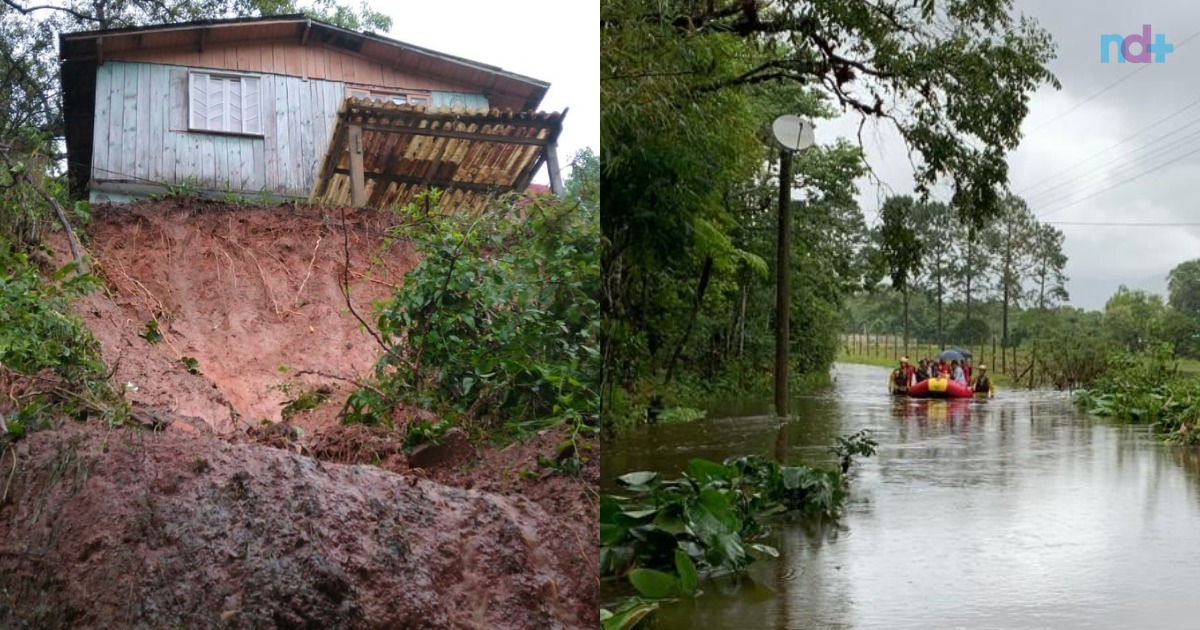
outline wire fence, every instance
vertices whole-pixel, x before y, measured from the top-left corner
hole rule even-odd
[[[972,366],[986,365],[992,373],[1002,374],[1014,380],[1023,380],[1033,374],[1034,358],[1028,348],[1016,347],[1003,348],[998,337],[992,336],[987,343],[964,345],[940,345],[894,335],[857,333],[841,335],[841,347],[845,358],[888,359],[898,362],[901,357],[908,357],[914,365],[922,359],[935,359],[943,349],[962,349],[971,353]]]

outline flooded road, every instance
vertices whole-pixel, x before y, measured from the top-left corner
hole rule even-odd
[[[791,462],[833,462],[825,451],[835,437],[869,427],[879,443],[878,455],[860,463],[851,478],[851,496],[839,525],[812,531],[795,523],[774,523],[772,543],[781,551],[779,560],[755,562],[746,581],[735,587],[728,578],[705,581],[703,596],[661,608],[656,628],[738,628],[1037,629],[1200,628],[1200,456],[1193,450],[1163,445],[1143,428],[1107,425],[1077,412],[1062,393],[1000,390],[993,401],[898,401],[885,394],[886,369],[838,364],[832,388],[793,402],[794,419],[783,429],[765,414],[768,403],[718,410],[695,424],[644,427],[619,442],[604,445],[603,484],[611,492],[613,477],[634,470],[656,470],[675,477],[694,456],[717,460],[740,454],[782,455]]]

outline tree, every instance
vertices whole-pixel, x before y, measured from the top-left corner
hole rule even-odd
[[[995,287],[1001,296],[1002,306],[1002,347],[1009,347],[1009,320],[1010,308],[1019,308],[1025,296],[1024,283],[1031,271],[1034,263],[1033,254],[1037,233],[1036,220],[1024,200],[1008,194],[1002,201],[1003,208],[997,222],[990,226],[985,236],[986,249],[995,262]]]
[[[936,305],[936,329],[939,346],[945,348],[945,306],[953,278],[956,277],[956,259],[954,246],[957,221],[954,213],[948,205],[935,202],[917,204],[914,208],[915,224],[920,226],[919,238],[925,245],[926,256],[923,264],[926,270],[927,289]]]
[[[886,199],[880,211],[881,223],[877,234],[879,250],[887,268],[893,290],[900,292],[903,298],[903,337],[906,344],[909,337],[909,295],[911,282],[919,276],[923,247],[913,226],[914,201],[909,197],[891,197]]]
[[[1067,279],[1064,271],[1067,260],[1062,248],[1066,237],[1059,229],[1047,224],[1038,223],[1035,227],[1032,255],[1033,272],[1038,292],[1037,308],[1046,309],[1054,306],[1057,301],[1065,301],[1070,298],[1065,286]]]
[[[1162,339],[1162,327],[1167,310],[1160,295],[1153,295],[1141,290],[1132,290],[1122,284],[1105,305],[1103,322],[1115,341],[1131,352],[1141,352]]]
[[[1000,187],[1007,179],[1006,153],[1019,143],[1021,122],[1028,113],[1028,94],[1044,84],[1059,85],[1045,65],[1054,55],[1050,36],[1031,19],[1015,16],[1011,0],[962,0],[941,6],[935,1],[886,0],[866,4],[853,0],[743,2],[739,0],[713,0],[702,4],[688,0],[610,0],[601,6],[602,101],[611,111],[637,105],[653,110],[661,122],[686,115],[708,94],[731,93],[765,83],[791,82],[819,89],[827,97],[864,117],[890,119],[913,150],[923,158],[915,171],[921,190],[946,175],[954,181],[953,206],[970,209],[979,220],[994,212]]]
[[[1200,259],[1183,262],[1168,273],[1168,302],[1171,307],[1181,313],[1194,317],[1200,317]]]

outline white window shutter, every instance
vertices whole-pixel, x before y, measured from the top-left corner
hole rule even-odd
[[[211,76],[208,81],[208,123],[206,129],[220,131],[228,130],[227,123],[227,80]]]
[[[262,125],[260,79],[253,77],[247,77],[242,79],[242,92],[243,106],[242,117],[243,129],[244,133],[262,134]]]
[[[226,98],[227,106],[226,131],[243,132],[243,106],[244,108],[242,85],[243,87],[243,81],[235,79],[228,79],[225,81],[227,89]]]
[[[207,129],[208,79],[208,75],[193,73],[189,73],[189,103],[190,127],[194,129]]]

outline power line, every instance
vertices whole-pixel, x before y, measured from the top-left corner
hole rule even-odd
[[[1056,222],[1052,221],[1044,223],[1051,225],[1076,226],[1126,227],[1200,227],[1200,223],[1196,222],[1150,222],[1144,223],[1122,222]]]
[[[1153,151],[1157,153],[1154,157],[1161,156],[1185,144],[1190,140],[1200,136],[1200,130],[1168,140],[1165,144],[1155,144],[1178,132],[1200,122],[1200,117],[1190,123],[1158,137],[1143,146],[1129,150],[1102,164],[1076,177],[1070,178],[1032,195],[1025,200],[1029,203],[1047,205],[1064,201],[1065,197],[1055,192],[1096,178],[1097,174],[1103,178],[1107,174],[1106,167],[1119,163],[1125,158],[1149,151]]]
[[[1082,202],[1136,180],[1146,175],[1156,172],[1160,169],[1196,153],[1200,152],[1200,148],[1196,148],[1173,159],[1167,162],[1133,176],[1117,182],[1082,198],[1041,214],[1037,216],[1038,220],[1042,218],[1078,204]]]
[[[1039,130],[1059,120],[1090,102],[1114,87],[1149,67],[1151,64],[1147,63],[1142,65],[1121,77],[1060,114],[1029,131],[1029,134]],[[1179,43],[1174,45],[1172,51],[1182,47],[1188,42],[1200,35],[1200,31],[1197,31],[1183,40]]]
[[[1136,132],[1085,159],[1080,161],[1037,182],[1020,190],[1016,194],[1023,195],[1044,183],[1096,159],[1105,153],[1133,139],[1144,132],[1161,124],[1187,110],[1200,104],[1200,99],[1197,99],[1162,118],[1140,129]]]

